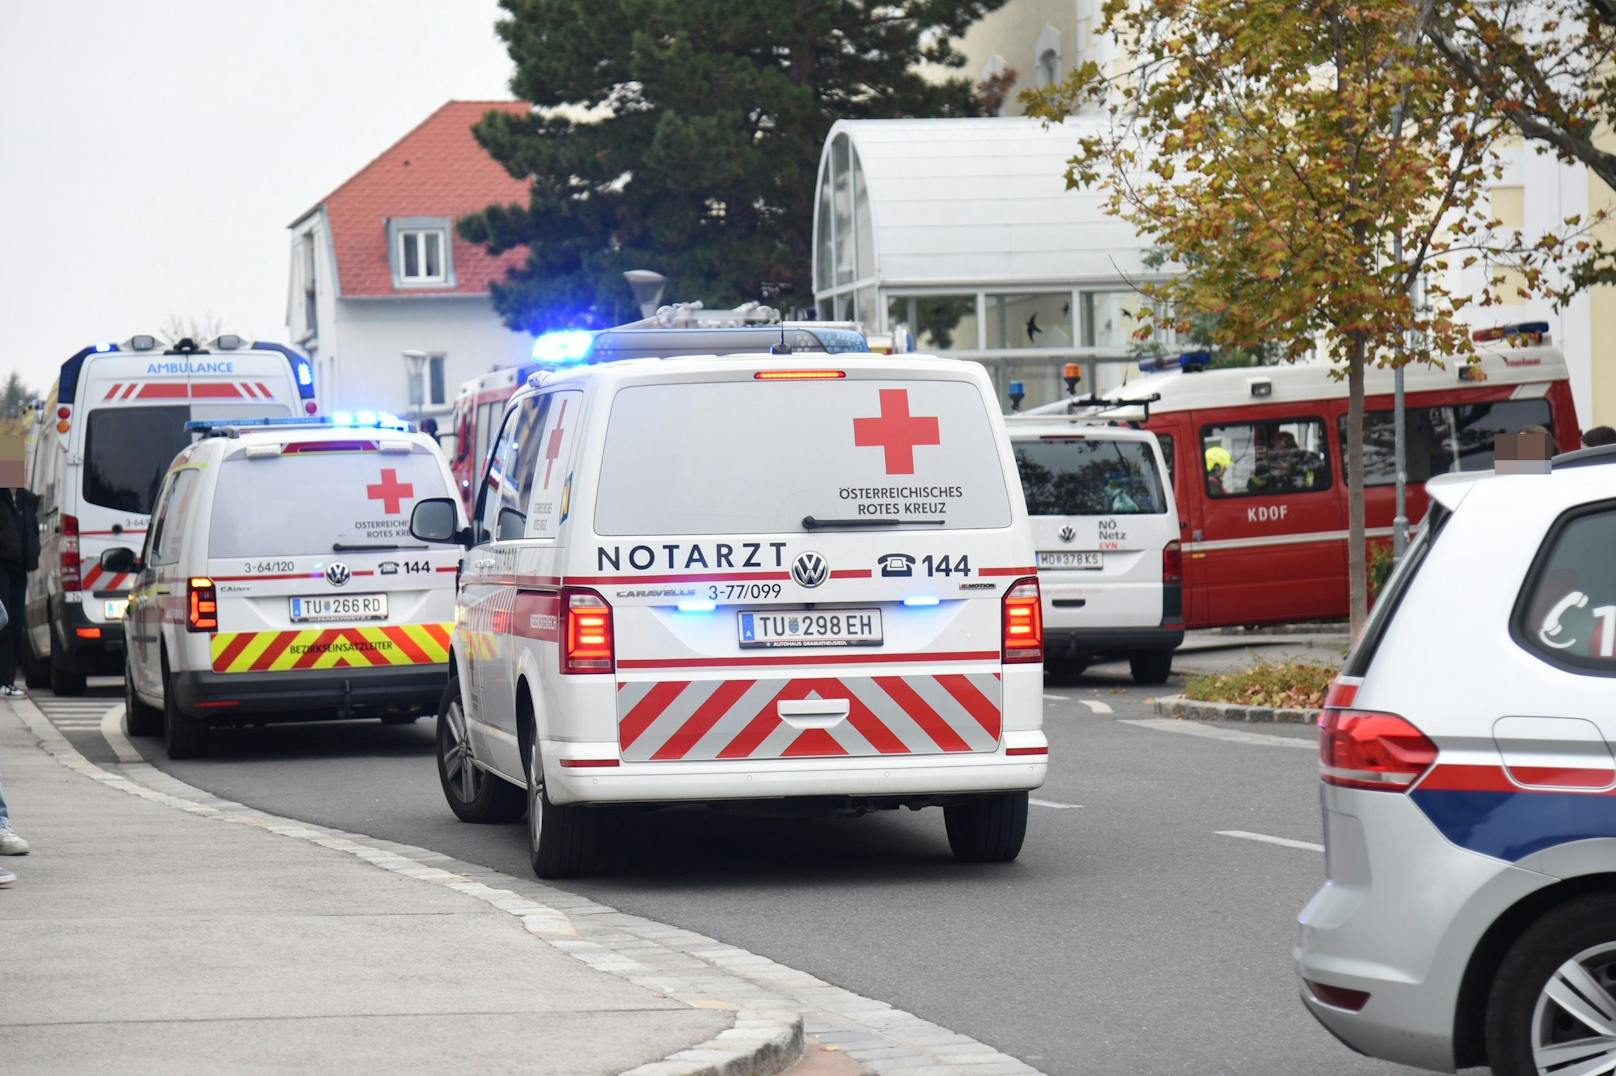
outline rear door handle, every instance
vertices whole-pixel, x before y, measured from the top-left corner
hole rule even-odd
[[[830,728],[845,720],[850,712],[850,702],[846,699],[825,699],[821,700],[783,700],[777,703],[777,713],[781,720],[793,728],[800,730]]]

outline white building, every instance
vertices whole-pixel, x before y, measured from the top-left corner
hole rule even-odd
[[[1002,395],[1013,380],[1025,385],[1027,407],[1051,400],[1064,391],[1060,376],[1067,361],[1085,364],[1083,390],[1107,391],[1134,371],[1129,354],[1136,313],[1145,300],[1134,287],[1161,274],[1144,266],[1145,245],[1130,226],[1104,213],[1102,192],[1066,190],[1063,172],[1082,132],[1078,121],[1050,128],[1022,117],[979,119],[839,121],[828,135],[819,166],[814,237],[815,297],[821,319],[859,319],[872,331],[887,332],[902,324],[914,331],[918,349],[978,360],[988,366]]]
[[[372,409],[413,417],[448,414],[460,383],[491,369],[528,360],[533,337],[506,329],[492,307],[487,287],[525,256],[521,249],[496,257],[455,235],[456,218],[495,203],[527,203],[527,184],[512,178],[473,139],[470,128],[491,108],[524,113],[528,107],[516,102],[449,102],[291,224],[291,249],[287,319],[289,335],[314,360],[318,397],[326,411]]]

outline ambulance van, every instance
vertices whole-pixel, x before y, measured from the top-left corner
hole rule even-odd
[[[535,375],[506,410],[468,531],[457,531],[455,500],[425,500],[416,505],[411,534],[428,543],[459,537],[469,546],[458,598],[452,676],[438,714],[438,766],[448,805],[467,822],[528,817],[533,868],[542,878],[575,874],[589,866],[603,805],[776,800],[838,813],[942,805],[951,849],[964,861],[1008,861],[1020,853],[1030,790],[1044,782],[1049,748],[1042,729],[1042,627],[1034,549],[1015,462],[984,369],[958,360],[822,353],[625,360]]]
[[[41,559],[27,586],[24,670],[29,687],[50,686],[58,695],[82,694],[87,674],[121,674],[124,663],[123,616],[131,576],[103,571],[97,561],[104,548],[141,542],[162,477],[176,453],[191,442],[185,424],[193,419],[304,416],[317,412],[310,361],[286,347],[224,334],[203,347],[186,338],[170,346],[149,335],[137,335],[121,344],[99,344],[82,350],[63,363],[58,380],[34,418],[28,485],[40,499]]]
[[[267,419],[190,423],[199,440],[177,454],[162,480],[150,529],[140,547],[114,546],[100,555],[101,568],[133,578],[127,611],[126,711],[131,735],[163,734],[170,758],[205,755],[213,727],[237,724],[367,717],[403,724],[434,708],[445,684],[459,547],[416,542],[407,535],[410,512],[417,499],[450,495],[448,468],[431,437],[386,418],[363,424]]]

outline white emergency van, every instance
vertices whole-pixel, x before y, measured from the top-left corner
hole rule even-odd
[[[124,664],[123,613],[131,576],[103,571],[97,560],[104,549],[141,542],[159,486],[172,458],[192,440],[184,425],[193,419],[295,416],[317,412],[310,361],[282,345],[223,335],[202,347],[187,339],[168,346],[151,335],[137,335],[121,344],[101,344],[81,350],[62,365],[59,378],[34,418],[28,467],[30,489],[40,497],[41,559],[27,586],[24,670],[29,687],[49,686],[58,694],[81,694],[88,674],[120,674]]]
[[[101,554],[100,568],[133,578],[127,613],[126,710],[133,735],[164,734],[170,758],[205,754],[209,728],[218,725],[358,717],[405,723],[435,707],[445,685],[459,546],[419,542],[409,536],[409,515],[417,500],[449,496],[452,487],[446,463],[431,438],[393,420],[364,426],[272,420],[190,424],[200,440],[180,452],[167,469],[141,551],[117,546]]]
[[[1013,860],[1024,838],[1029,790],[1044,782],[1048,749],[1042,726],[1042,617],[1032,540],[1014,462],[984,369],[958,360],[818,353],[630,360],[537,375],[511,400],[479,491],[456,615],[453,674],[438,715],[439,773],[451,809],[468,822],[528,817],[534,870],[545,878],[585,869],[602,804],[788,800],[844,812],[943,805],[951,848],[962,860]],[[433,543],[457,536],[455,501],[419,503],[411,534]]]
[[[1123,425],[1058,416],[1010,416],[1007,423],[1034,537],[1043,604],[1046,664],[1050,672],[1075,676],[1096,660],[1127,660],[1135,682],[1160,685],[1169,677],[1173,653],[1184,638],[1180,525],[1165,459],[1155,434]]]

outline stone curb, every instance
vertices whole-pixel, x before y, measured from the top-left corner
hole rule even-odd
[[[197,816],[254,827],[354,856],[377,867],[450,888],[519,917],[530,935],[593,967],[695,1007],[734,1012],[734,1025],[706,1042],[633,1069],[625,1076],[776,1076],[802,1057],[805,1033],[859,1062],[869,1072],[1037,1076],[1038,1070],[979,1041],[763,957],[691,931],[633,915],[543,883],[509,875],[425,849],[271,815],[191,786],[144,761],[106,769],[86,760],[29,698],[12,703],[12,710],[39,739],[41,748],[65,767],[102,784]]]
[[[1180,695],[1155,699],[1156,713],[1168,718],[1196,721],[1239,721],[1253,723],[1317,723],[1321,710],[1262,707],[1250,707],[1238,704],[1193,700]]]

